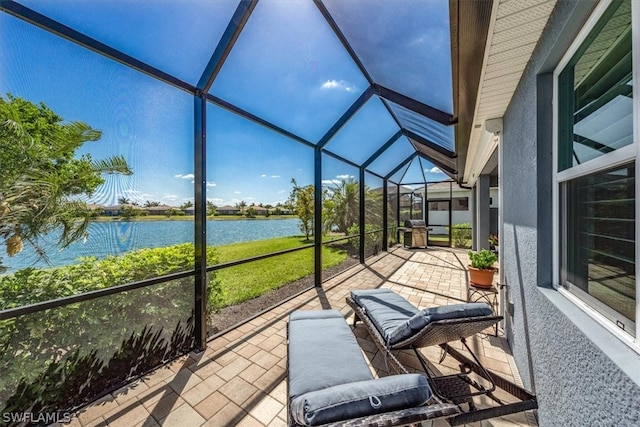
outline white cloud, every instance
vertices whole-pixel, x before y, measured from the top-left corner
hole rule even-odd
[[[234,191],[234,194],[243,194],[239,191]]]
[[[336,178],[340,180],[344,180],[352,178],[354,178],[355,177],[347,174],[342,174],[344,175],[337,175]]]
[[[265,178],[268,176],[265,174],[261,174],[260,176],[261,178]]]
[[[276,193],[278,194],[283,194],[287,192],[287,190],[281,190]]]
[[[341,183],[341,181],[336,179],[331,179],[333,180],[322,180],[322,184],[325,185],[337,185]]]
[[[163,200],[174,201],[178,199],[178,196],[173,194],[169,194],[162,197]]]
[[[207,181],[206,183],[206,187],[215,187],[218,185],[214,182],[211,182]]]
[[[343,80],[328,80],[322,84],[321,89],[326,90],[343,90],[347,92],[352,92],[356,90],[356,88]]]
[[[280,175],[271,175],[271,178],[280,178]]]
[[[195,175],[190,173],[191,174],[177,174],[173,176],[176,178],[185,179],[189,179],[193,180],[195,177]]]
[[[219,203],[223,202],[223,199],[221,198],[207,198],[207,202],[208,201],[215,203]]]
[[[338,87],[338,82],[335,80],[327,80],[322,86],[323,89],[327,89],[336,88]]]
[[[428,171],[428,172],[433,173],[442,173],[441,169],[438,168],[438,167],[434,167],[429,170]]]

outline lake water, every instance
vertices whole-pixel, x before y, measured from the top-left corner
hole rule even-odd
[[[101,258],[111,254],[115,255],[142,248],[162,247],[194,241],[194,223],[190,221],[112,221],[108,222],[92,222],[89,226],[89,235],[85,242],[77,241],[64,250],[58,250],[53,243],[55,239],[54,235],[44,237],[41,242],[50,263],[38,259],[30,245],[26,245],[22,252],[12,258],[2,253],[3,264],[9,268],[8,273],[27,267],[45,267],[73,264],[79,257],[90,256]],[[221,220],[207,221],[207,237],[209,245],[220,245],[241,242],[300,235],[299,219],[289,219],[259,220]]]

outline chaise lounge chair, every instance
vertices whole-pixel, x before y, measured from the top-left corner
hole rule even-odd
[[[536,398],[531,393],[483,367],[474,353],[466,344],[466,339],[495,325],[503,317],[494,315],[490,306],[483,303],[467,303],[436,307],[423,310],[418,309],[403,297],[389,289],[373,289],[369,290],[353,290],[346,303],[354,309],[354,327],[358,319],[362,321],[376,345],[385,356],[387,361],[397,373],[409,373],[393,352],[410,348],[414,352],[427,376],[431,387],[435,395],[444,401],[456,404],[462,409],[465,403],[466,411],[447,420],[453,426],[537,408]],[[449,354],[460,363],[460,373],[449,375],[441,375],[430,368],[429,363],[418,349],[438,344],[443,350],[440,362]],[[499,405],[481,409],[476,408],[473,398],[484,394]],[[496,388],[502,389],[518,400],[514,403],[505,403],[494,394]],[[471,355],[471,359],[446,344],[457,340],[461,341]],[[476,374],[479,382],[472,378],[471,373]]]
[[[288,404],[288,426],[402,426],[455,415],[460,412],[456,405],[442,402],[432,394],[426,378],[420,374],[403,374],[374,379],[355,338],[341,314],[335,310],[294,311],[290,316],[287,330],[288,370],[287,382]]]

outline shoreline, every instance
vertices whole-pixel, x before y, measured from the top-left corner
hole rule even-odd
[[[194,215],[174,216],[168,217],[165,215],[149,215],[147,216],[140,216],[128,218],[124,218],[119,216],[101,216],[96,218],[92,218],[89,222],[114,222],[118,221],[129,222],[152,221],[194,221],[195,219]],[[294,219],[298,218],[297,215],[272,215],[268,217],[263,216],[250,218],[246,217],[228,215],[226,216],[206,216],[207,221],[222,221],[245,220],[281,220]]]

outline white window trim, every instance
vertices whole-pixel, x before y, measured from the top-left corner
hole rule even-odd
[[[640,200],[638,196],[640,192],[640,142],[638,141],[640,132],[640,53],[640,2],[631,0],[632,29],[633,97],[633,144],[619,149],[611,153],[603,155],[577,166],[558,172],[558,87],[557,83],[559,75],[582,44],[605,11],[611,4],[613,0],[603,0],[597,6],[553,72],[553,145],[552,156],[553,166],[552,205],[553,223],[552,228],[553,236],[552,261],[553,285],[555,289],[591,317],[599,324],[636,352],[640,354],[640,288],[637,282],[637,278],[640,273],[640,228],[639,224]],[[595,172],[626,163],[636,159],[636,239],[635,243],[636,255],[636,325],[635,338],[621,330],[610,320],[569,291],[560,286],[560,193],[559,188],[561,183],[579,176]]]

